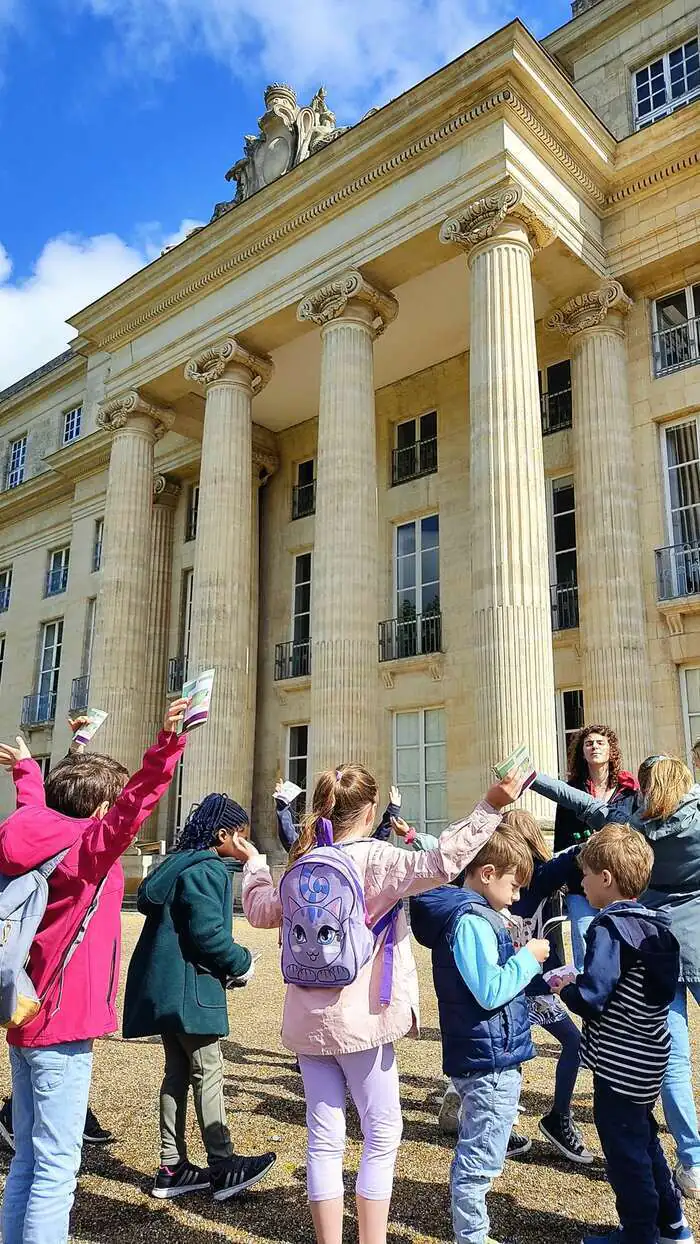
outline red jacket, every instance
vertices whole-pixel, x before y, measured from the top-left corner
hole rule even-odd
[[[7,1031],[8,1042],[14,1046],[34,1047],[101,1037],[118,1028],[115,1000],[119,980],[121,916],[124,878],[119,860],[168,787],[185,746],[186,735],[160,733],[157,743],[145,753],[141,770],[132,777],[103,819],[70,817],[46,808],[41,771],[34,760],[20,761],[13,769],[18,808],[0,827],[0,872],[12,876],[23,874],[68,847],[67,854],[50,877],[47,909],[29,955],[28,972],[40,997],[48,985],[47,995],[37,1016],[25,1026]],[[64,971],[57,970],[96,893],[97,887],[105,876],[107,880],[84,938]]]

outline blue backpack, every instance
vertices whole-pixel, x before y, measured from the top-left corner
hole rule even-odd
[[[281,943],[282,947],[281,964],[283,977],[286,983],[305,987],[337,989],[353,982],[362,968],[372,958],[377,940],[388,927],[389,931],[385,944],[380,993],[380,1003],[387,1006],[391,999],[395,922],[401,903],[397,904],[374,923],[370,924],[359,874],[353,860],[343,849],[343,843],[333,844],[331,823],[322,818],[317,832],[318,846],[296,861],[283,876],[279,886],[282,915]]]

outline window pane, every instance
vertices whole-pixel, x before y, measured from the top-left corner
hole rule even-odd
[[[398,424],[396,428],[396,447],[399,449],[407,448],[416,443],[416,424],[415,420],[410,420],[405,422]]]
[[[564,725],[566,732],[583,728],[584,720],[583,695],[582,690],[577,689],[563,692]]]
[[[314,459],[298,463],[297,472],[297,481],[300,486],[307,485],[313,483],[314,475]]]
[[[692,714],[700,713],[700,668],[686,669],[685,674],[687,702],[689,712]]]
[[[572,482],[553,481],[553,510],[554,514],[566,513],[574,510],[574,487]]]
[[[418,784],[403,784],[401,788],[402,799],[401,810],[401,817],[411,825],[418,825],[422,824],[420,801],[420,788]]]
[[[426,780],[430,781],[443,779],[446,775],[446,749],[444,744],[436,744],[426,747],[425,755],[425,768]]]
[[[437,547],[439,543],[439,515],[431,515],[421,520],[421,543],[423,549]]]
[[[310,612],[310,593],[311,589],[309,584],[302,584],[295,588],[295,614],[306,613]]]
[[[571,367],[570,360],[567,359],[552,365],[547,368],[547,387],[549,393],[563,392],[571,388]]]
[[[433,411],[425,414],[420,419],[420,437],[423,441],[436,438],[437,434],[437,412]]]
[[[574,548],[576,543],[575,528],[575,517],[573,513],[555,516],[554,523],[554,542],[556,551],[562,551]]]
[[[400,592],[410,588],[414,588],[416,583],[416,561],[414,556],[400,558],[397,563],[397,587]]]
[[[670,329],[687,323],[687,304],[685,290],[665,297],[656,301],[657,322],[659,331]]]
[[[444,784],[440,783],[432,783],[426,787],[426,814],[429,821],[439,820],[444,821],[447,817],[447,809],[446,788]]]
[[[424,719],[425,737],[426,743],[446,742],[446,722],[444,708],[425,710]]]
[[[415,523],[403,524],[397,528],[397,553],[398,557],[402,557],[415,553]]]
[[[420,776],[419,758],[419,747],[402,747],[397,750],[396,763],[397,782],[401,788],[404,782],[416,782]]]
[[[397,746],[411,745],[418,744],[419,740],[419,718],[417,713],[414,712],[410,713],[400,713],[396,714],[396,736]]]
[[[434,589],[439,582],[439,552],[437,548],[422,551],[421,560],[421,575],[423,586],[430,585]]]
[[[308,553],[297,556],[295,568],[295,580],[297,584],[304,582],[309,582],[311,578],[311,554]]]

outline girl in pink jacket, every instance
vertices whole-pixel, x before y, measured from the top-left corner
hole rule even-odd
[[[119,859],[169,786],[187,737],[174,732],[188,702],[179,700],[170,703],[158,742],[145,753],[141,770],[129,780],[127,771],[114,760],[93,753],[56,768],[43,783],[41,772],[20,738],[16,749],[0,744],[0,764],[11,769],[17,792],[17,809],[0,827],[0,874],[21,876],[62,852],[66,853],[50,876],[48,904],[26,967],[42,1004],[34,1019],[8,1031],[12,1077],[15,1148],[2,1204],[2,1236],[4,1244],[65,1244],[81,1155],[83,1129],[90,1085],[93,1040],[117,1030],[115,1002],[119,978],[121,902],[125,883]],[[74,954],[66,955],[92,906],[93,912]]]
[[[350,983],[340,988],[287,985],[282,1031],[283,1045],[298,1056],[307,1104],[308,1149],[307,1168],[308,1195],[318,1244],[341,1244],[343,1217],[343,1158],[345,1143],[345,1103],[348,1090],[359,1113],[364,1142],[356,1189],[360,1244],[385,1244],[395,1162],[402,1131],[398,1076],[393,1042],[419,1028],[418,979],[403,908],[376,939],[373,954]],[[433,850],[415,854],[371,838],[378,804],[378,787],[372,775],[361,765],[347,765],[321,775],[315,787],[311,811],[290,854],[290,865],[316,846],[319,823],[329,822],[334,843],[343,843],[362,883],[368,922],[374,926],[403,899],[456,878],[500,824],[502,809],[519,795],[517,776],[491,788],[470,817],[447,828]],[[282,925],[282,902],[264,860],[249,841],[238,840],[239,856],[244,861],[243,908],[254,927],[273,928]],[[395,938],[390,998],[387,1003],[382,979],[387,938]]]

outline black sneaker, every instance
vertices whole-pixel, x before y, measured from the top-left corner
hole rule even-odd
[[[184,1159],[174,1167],[161,1166],[157,1172],[152,1191],[152,1196],[158,1199],[169,1199],[192,1193],[209,1189],[211,1183],[209,1170],[197,1167]]]
[[[83,1134],[83,1139],[84,1143],[96,1145],[103,1145],[112,1143],[116,1140],[114,1134],[110,1131],[102,1127],[92,1110],[88,1106]]]
[[[563,1115],[552,1112],[539,1121],[539,1130],[562,1155],[577,1164],[588,1165],[594,1161],[594,1155],[587,1150],[581,1133],[575,1125],[570,1115]]]
[[[510,1135],[507,1149],[506,1158],[512,1158],[522,1156],[530,1151],[532,1147],[532,1141],[527,1137],[518,1134],[513,1130]]]
[[[0,1136],[7,1146],[14,1152],[15,1148],[14,1136],[12,1118],[12,1096],[4,1099],[0,1112]]]
[[[251,1157],[243,1157],[234,1155],[231,1159],[211,1167],[211,1184],[214,1200],[223,1201],[240,1194],[263,1178],[276,1162],[276,1154],[268,1153],[263,1155]]]

